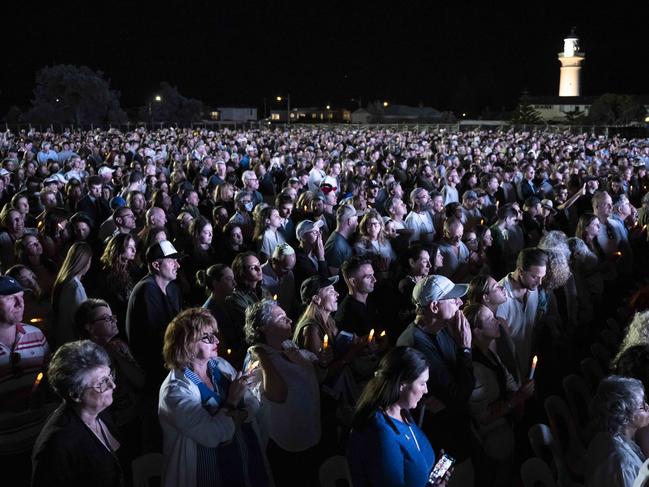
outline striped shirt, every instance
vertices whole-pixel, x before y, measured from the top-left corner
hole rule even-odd
[[[38,373],[43,372],[49,357],[49,346],[42,332],[37,327],[19,323],[16,327],[16,337],[12,347],[0,342],[0,455],[30,450],[47,417],[47,408],[30,409],[30,399]]]

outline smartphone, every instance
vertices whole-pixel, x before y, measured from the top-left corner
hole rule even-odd
[[[445,453],[437,462],[433,468],[430,474],[428,479],[429,485],[431,485],[443,478],[451,466],[455,463],[455,459],[449,455]]]

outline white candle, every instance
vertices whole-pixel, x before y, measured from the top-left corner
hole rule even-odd
[[[529,376],[529,380],[532,380],[534,377],[535,371],[537,364],[538,358],[535,354],[534,358],[533,356],[532,365]]]

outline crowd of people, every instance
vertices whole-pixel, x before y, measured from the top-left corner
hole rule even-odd
[[[132,460],[148,452],[162,452],[161,486],[317,486],[319,466],[331,456],[345,455],[353,486],[500,486],[520,483],[520,464],[533,455],[526,433],[531,424],[546,422],[543,399],[560,391],[562,378],[576,371],[609,318],[633,321],[611,368],[616,374],[601,381],[593,400],[594,432],[580,480],[588,485],[632,486],[649,452],[649,415],[643,389],[649,382],[649,301],[641,291],[630,302],[625,298],[649,276],[649,140],[565,133],[500,131],[462,132],[300,127],[241,130],[176,129],[1,133],[0,142],[0,453],[24,485],[130,485]],[[455,465],[445,473],[429,479],[437,459],[451,457]]]

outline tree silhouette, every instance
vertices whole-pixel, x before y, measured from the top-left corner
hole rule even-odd
[[[153,122],[168,122],[182,124],[188,124],[194,122],[198,122],[203,119],[204,105],[202,101],[196,99],[184,97],[176,87],[166,82],[162,82],[159,89],[141,110],[139,116],[140,120],[147,120]],[[160,102],[154,100],[154,96],[160,96]]]
[[[643,105],[633,95],[621,95],[608,93],[601,96],[594,101],[590,108],[588,117],[591,122],[599,124],[625,125],[629,123],[642,121],[646,115],[646,111]]]
[[[71,123],[79,126],[92,124],[115,123],[123,123],[127,121],[126,113],[121,109],[119,102],[119,92],[111,89],[109,80],[105,79],[101,71],[96,72],[86,66],[62,65],[42,68],[36,75],[36,82],[30,109],[23,117],[25,121],[40,123]]]
[[[543,122],[541,115],[537,110],[533,108],[529,95],[527,93],[523,93],[519,99],[519,103],[512,113],[511,120],[512,124],[539,124]]]
[[[573,110],[565,113],[566,122],[570,125],[582,125],[588,122],[588,118],[585,112],[580,110],[578,107]]]

